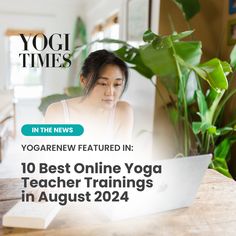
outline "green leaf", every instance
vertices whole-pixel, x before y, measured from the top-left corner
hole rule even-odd
[[[167,89],[175,93],[177,92],[178,84],[178,79],[176,66],[171,48],[164,48],[156,49],[150,44],[140,47],[140,54],[142,59],[144,63],[152,72],[158,76]]]
[[[234,131],[236,130],[232,127],[225,127],[217,129],[218,136],[219,135],[224,135],[230,132]]]
[[[185,63],[189,64],[192,66],[198,65],[200,62],[201,57],[202,53],[201,48],[202,47],[201,42],[195,41],[193,42],[182,41],[178,42],[174,42],[174,47],[176,51],[177,55],[185,61]]]
[[[154,73],[148,68],[144,66],[142,66],[138,64],[139,65],[131,66],[130,68],[135,70],[142,75],[148,79],[151,79],[154,75]]]
[[[178,125],[179,117],[179,113],[177,109],[173,107],[171,107],[170,109],[169,107],[169,112],[171,121],[174,125]]]
[[[225,61],[220,61],[222,67],[225,74],[226,75],[227,75],[232,72],[232,69],[229,63]]]
[[[219,158],[223,159],[228,160],[229,150],[230,152],[231,146],[232,144],[236,142],[236,136],[232,136],[234,137],[226,138],[218,145],[216,147],[214,151],[214,156],[215,158]]]
[[[225,159],[217,157],[214,157],[213,162],[213,163],[215,167],[220,167],[224,169],[228,169],[227,162],[226,163]]]
[[[195,31],[193,30],[188,30],[190,31],[186,31],[179,33],[178,34],[174,33],[171,35],[171,39],[174,41],[178,41],[179,40],[187,37],[193,33]]]
[[[162,39],[164,38],[160,37],[159,38],[155,38],[151,43],[153,47],[153,48],[158,49],[163,46],[162,43]]]
[[[201,128],[201,132],[204,133],[207,131],[208,131],[209,128],[211,128],[211,124],[209,122],[203,121],[202,124]]]
[[[65,89],[65,92],[67,96],[72,97],[82,96],[83,94],[83,88],[79,86],[75,86],[77,87],[69,87]]]
[[[178,88],[179,79],[177,71],[176,63],[176,59],[173,49],[169,46],[171,46],[171,41],[170,43],[171,38],[166,38],[162,40],[162,47],[158,48],[154,48],[152,44],[148,44],[140,47],[140,54],[143,61],[145,65],[149,67],[151,71],[160,77],[161,82],[163,83],[168,90],[176,94],[177,94]],[[192,65],[196,65],[200,62],[201,54],[201,42],[173,42],[173,46],[175,50],[177,55],[184,61]],[[186,67],[182,67],[182,73],[187,74],[187,72],[190,69]]]
[[[225,90],[220,91],[222,92],[217,93],[215,99],[214,97],[213,103],[212,103],[208,112],[208,116],[209,122],[215,124],[215,123],[217,116],[217,109],[220,109],[221,106],[219,106],[221,100],[224,94]],[[222,108],[223,110],[223,107]]]
[[[194,133],[195,134],[196,134],[200,133],[201,129],[201,127],[202,123],[200,122],[192,122],[192,129]]]
[[[212,125],[210,126],[209,126],[207,130],[209,134],[216,135],[217,134],[217,130],[216,126]]]
[[[170,93],[177,94],[179,91],[178,86],[179,88],[179,80],[176,74],[169,74],[171,75],[163,76],[162,76],[158,78],[165,87]]]
[[[143,37],[143,41],[146,42],[150,42],[157,38],[159,38],[161,37],[157,35],[150,30],[148,30],[144,32]]]
[[[200,114],[201,114],[201,117],[204,117],[208,109],[204,94],[203,94],[201,90],[198,90],[195,92],[198,105]]]
[[[207,92],[206,99],[208,107],[210,107],[212,105],[218,94],[213,88],[210,88]]]
[[[185,87],[186,83],[188,87],[188,80],[190,83],[190,79],[194,77],[196,82],[196,76],[193,70],[194,66],[199,64],[200,62],[202,52],[201,49],[201,43],[199,42],[177,42],[173,43],[176,54],[174,56],[176,60],[181,66],[181,70],[183,77],[183,82]],[[197,83],[196,85],[193,92],[192,90],[192,95],[187,97],[188,101],[186,102],[191,103],[193,100],[194,92],[197,87]],[[188,90],[185,91],[188,92]],[[190,95],[190,93],[187,94]]]
[[[217,166],[213,168],[215,169],[215,170],[224,175],[227,177],[232,178],[231,174],[230,174],[228,169],[223,168],[219,166]]]
[[[204,133],[207,131],[210,135],[220,135],[220,130],[216,129],[218,128],[212,124],[213,116],[215,112],[215,110],[223,94],[224,93],[219,93],[210,107],[209,109],[204,95],[201,90],[196,90],[195,95],[196,93],[196,99],[198,104],[199,110],[200,111],[196,113],[201,117],[201,122],[193,122],[192,128],[194,133],[197,134],[201,132]]]
[[[231,177],[231,176],[228,170],[227,162],[228,160],[229,162],[231,145],[236,142],[236,136],[232,136],[234,137],[227,138],[225,139],[215,148],[214,153],[213,165],[214,169],[225,175],[229,177]]]
[[[216,90],[217,92],[228,89],[228,82],[226,76],[226,75],[231,69],[227,62],[222,62],[217,58],[215,58],[211,60],[198,66],[198,68],[196,71],[197,74],[202,78],[208,82],[212,88]]]
[[[200,4],[198,0],[173,0],[173,2],[177,4],[177,5],[183,13],[185,17],[185,18],[187,21],[189,20],[194,16],[200,11]]]
[[[201,132],[204,133],[207,131],[208,131],[208,132],[213,134],[214,133],[216,129],[209,123],[204,121],[200,122],[192,122],[192,129],[195,135],[196,134],[197,134]]]
[[[154,49],[152,45],[149,44],[141,47],[140,50],[141,57],[146,65],[156,74],[161,77],[163,76],[167,76],[173,73],[175,74],[173,75],[177,75],[177,72],[172,50],[169,48]]]
[[[132,68],[141,74],[145,77],[149,79],[150,79],[156,74],[152,72],[144,63],[141,57],[138,49],[126,45],[115,51],[113,52],[120,58],[128,63],[135,65],[130,67]]]
[[[127,63],[136,64],[135,58],[139,53],[138,49],[124,45],[125,46],[123,46],[117,50],[114,51],[115,54],[123,60],[127,62]],[[139,63],[142,63],[142,61],[139,61]]]
[[[69,98],[69,96],[64,94],[53,94],[55,95],[46,96],[48,97],[43,97],[41,100],[41,102],[38,108],[39,108],[39,109],[43,114],[44,115],[46,111],[48,106],[53,103],[56,102]]]
[[[236,66],[236,45],[235,45],[232,50],[230,56],[230,63],[231,65],[235,70]]]

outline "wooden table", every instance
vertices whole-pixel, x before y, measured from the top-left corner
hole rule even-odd
[[[120,221],[114,222],[109,222],[106,218],[102,217],[97,213],[80,206],[75,211],[74,206],[72,215],[70,207],[63,208],[50,225],[47,230],[35,230],[0,227],[0,235],[33,235],[54,235],[58,236],[62,235],[69,236],[73,235],[78,236],[106,236],[110,235],[115,236],[129,236],[133,235],[138,236],[155,235],[166,236],[193,235],[216,236],[221,236],[236,235],[236,183],[232,180],[227,178],[212,170],[208,170],[201,185],[193,205],[188,208],[184,208],[167,212]],[[2,215],[12,207],[16,203],[20,193],[19,188],[21,188],[19,180],[0,179],[0,215],[2,220]]]

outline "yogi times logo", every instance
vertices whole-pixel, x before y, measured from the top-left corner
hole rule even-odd
[[[51,68],[70,67],[71,63],[69,49],[69,34],[67,33],[63,34],[55,33],[48,37],[44,34],[40,33],[33,36],[31,35],[27,36],[23,34],[19,34],[23,42],[23,51],[19,55],[22,61],[22,67],[30,67],[35,68],[42,67]]]

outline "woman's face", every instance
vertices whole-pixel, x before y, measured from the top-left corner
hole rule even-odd
[[[89,96],[90,101],[95,105],[102,108],[109,109],[113,108],[116,103],[119,99],[121,95],[124,88],[124,85],[125,79],[123,74],[119,67],[115,65],[106,65],[101,71],[94,87]]]

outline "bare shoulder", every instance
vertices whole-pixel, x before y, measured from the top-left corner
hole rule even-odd
[[[59,113],[63,112],[63,108],[62,101],[57,102],[53,103],[48,106],[47,111],[46,113],[51,112],[61,112]],[[75,97],[77,98],[72,98],[64,100],[66,102],[67,106],[71,108],[72,107],[75,105],[79,104],[78,103],[81,99],[81,97]]]
[[[58,112],[56,111],[61,111],[62,110],[62,106],[61,102],[56,102],[51,104],[50,104],[47,109],[46,114],[51,113]]]
[[[124,117],[132,117],[133,115],[133,109],[132,107],[128,102],[124,101],[121,101],[117,102],[116,110],[117,109],[118,116],[122,117],[126,116]]]
[[[81,101],[83,97],[76,97],[72,98],[66,99],[66,101],[68,105],[72,105],[76,103],[77,105],[80,101],[81,103]]]
[[[116,109],[116,121],[117,126],[116,137],[119,143],[120,140],[123,143],[129,143],[131,140],[134,121],[133,109],[131,105],[127,102],[123,101],[119,101],[117,104]]]
[[[49,123],[54,122],[52,123],[56,122],[60,122],[61,120],[61,114],[63,114],[63,108],[61,102],[56,102],[51,104],[50,104],[47,109],[45,115],[45,122]]]
[[[116,106],[118,110],[123,111],[133,111],[133,108],[132,107],[128,102],[124,101],[119,101],[118,103],[117,101],[117,106]]]
[[[57,102],[50,104],[47,109],[46,112],[45,116],[52,114],[55,114],[53,113],[58,112],[62,110],[62,106],[61,102]]]

